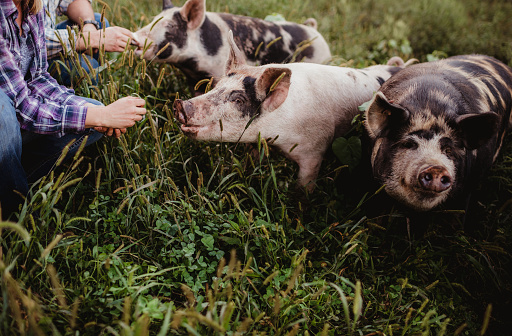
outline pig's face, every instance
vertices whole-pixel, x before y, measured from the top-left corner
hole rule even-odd
[[[162,13],[156,17],[152,22],[135,33],[134,34],[139,46],[135,53],[139,56],[142,55],[145,59],[160,62],[176,63],[185,61],[186,56],[182,53],[189,47],[188,44],[198,42],[189,36],[201,26],[205,18],[205,0],[188,0],[181,8],[172,6],[172,3],[165,1]]]
[[[234,142],[239,140],[242,136],[246,127],[253,116],[255,119],[260,112],[260,100],[256,98],[255,77],[247,76],[237,73],[233,73],[230,77],[224,78],[219,83],[216,88],[206,94],[186,101],[176,100],[174,104],[175,115],[178,121],[182,124],[181,128],[185,135],[197,140],[205,140]]]
[[[226,66],[226,75],[219,80],[214,89],[203,95],[186,101],[176,100],[174,104],[174,112],[176,117],[181,124],[181,129],[187,136],[199,140],[238,142],[236,141],[247,142],[255,141],[258,131],[254,124],[259,124],[261,119],[265,119],[268,124],[270,120],[264,116],[277,109],[286,99],[290,84],[291,70],[279,67],[254,67],[245,65],[245,58],[235,44],[231,33],[228,38],[231,50]]]
[[[366,125],[370,135],[375,141],[371,159],[374,176],[383,183],[388,194],[416,211],[428,211],[440,205],[454,194],[461,190],[465,172],[467,155],[487,142],[496,130],[499,119],[498,115],[492,112],[477,114],[466,114],[451,120],[445,116],[454,115],[449,111],[436,115],[431,112],[428,105],[419,107],[420,111],[410,111],[402,106],[389,101],[382,92],[378,92],[368,109]]]

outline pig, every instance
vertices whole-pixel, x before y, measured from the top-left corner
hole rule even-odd
[[[233,30],[237,45],[243,52],[248,63],[253,65],[257,64],[280,63],[291,61],[295,52],[297,61],[320,63],[330,61],[331,55],[328,44],[317,30],[316,20],[312,18],[306,20],[305,24],[299,24],[285,21],[271,22],[255,18],[224,13],[206,12],[205,7],[205,0],[189,0],[181,7],[174,7],[169,0],[163,0],[163,12],[155,18],[153,22],[134,33],[134,37],[139,46],[135,54],[155,62],[163,62],[173,64],[183,72],[193,93],[198,94],[204,91],[205,85],[194,91],[194,87],[198,81],[214,77],[214,81],[222,76],[225,61],[229,53],[229,47],[226,43],[228,31]]]
[[[215,88],[205,94],[185,101],[176,99],[173,106],[175,117],[181,124],[181,129],[186,136],[198,140],[250,143],[256,143],[259,137],[267,139],[287,157],[297,163],[299,167],[297,183],[312,192],[325,153],[335,137],[341,136],[351,129],[351,122],[358,112],[358,106],[370,99],[384,81],[407,65],[400,57],[391,58],[388,64],[395,63],[399,65],[376,65],[362,69],[307,63],[272,64],[257,66],[248,65],[245,58],[230,33],[228,41],[230,51],[225,68],[225,75],[221,77]]]
[[[499,152],[506,132],[511,126],[512,90],[512,69],[494,58],[481,55],[463,55],[432,62],[414,65],[399,72],[386,81],[375,95],[365,112],[365,125],[370,139],[371,169],[377,182],[384,185],[387,194],[415,212],[419,213],[445,207],[454,207],[467,210],[471,193],[484,173],[491,167]]]

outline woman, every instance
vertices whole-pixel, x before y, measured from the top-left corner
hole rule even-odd
[[[103,134],[119,136],[141,119],[146,112],[143,99],[132,97],[126,97],[106,106],[95,100],[76,96],[73,91],[59,85],[47,72],[47,65],[43,19],[44,13],[41,0],[8,0],[0,2],[0,207],[4,219],[22,203],[22,196],[28,193],[28,184],[35,181],[49,172],[65,147],[70,141],[74,140],[68,156],[76,152],[83,141],[88,138],[87,145],[97,141]]]

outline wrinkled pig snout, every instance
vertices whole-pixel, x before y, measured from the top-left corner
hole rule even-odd
[[[174,114],[176,118],[180,123],[185,124],[187,123],[187,117],[184,105],[187,103],[180,99],[176,99],[173,105]]]
[[[444,167],[440,166],[431,166],[419,173],[418,177],[420,185],[424,189],[428,191],[438,192],[442,192],[450,188],[452,184],[452,178],[449,173]]]

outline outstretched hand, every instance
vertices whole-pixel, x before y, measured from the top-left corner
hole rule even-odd
[[[109,27],[104,30],[104,35],[102,35],[102,42],[105,46],[105,51],[110,52],[120,52],[124,51],[127,45],[129,40],[130,40],[132,44],[137,42],[133,39],[133,35],[131,31],[127,29],[120,27]],[[103,31],[100,32],[103,34]]]
[[[109,136],[114,135],[117,137],[126,132],[126,128],[133,126],[136,122],[141,120],[146,113],[146,109],[144,108],[145,100],[141,98],[129,96],[120,99],[106,106],[98,106],[93,104],[87,103],[88,108],[85,123],[85,127],[88,128],[92,127],[101,132]]]
[[[129,40],[131,44],[136,44],[133,34],[130,30],[120,27],[114,26],[99,30],[89,29],[85,26],[82,32],[83,36],[79,40],[77,46],[77,50],[85,50],[90,47],[94,50],[99,49],[103,44],[106,52],[121,52],[125,50]]]

